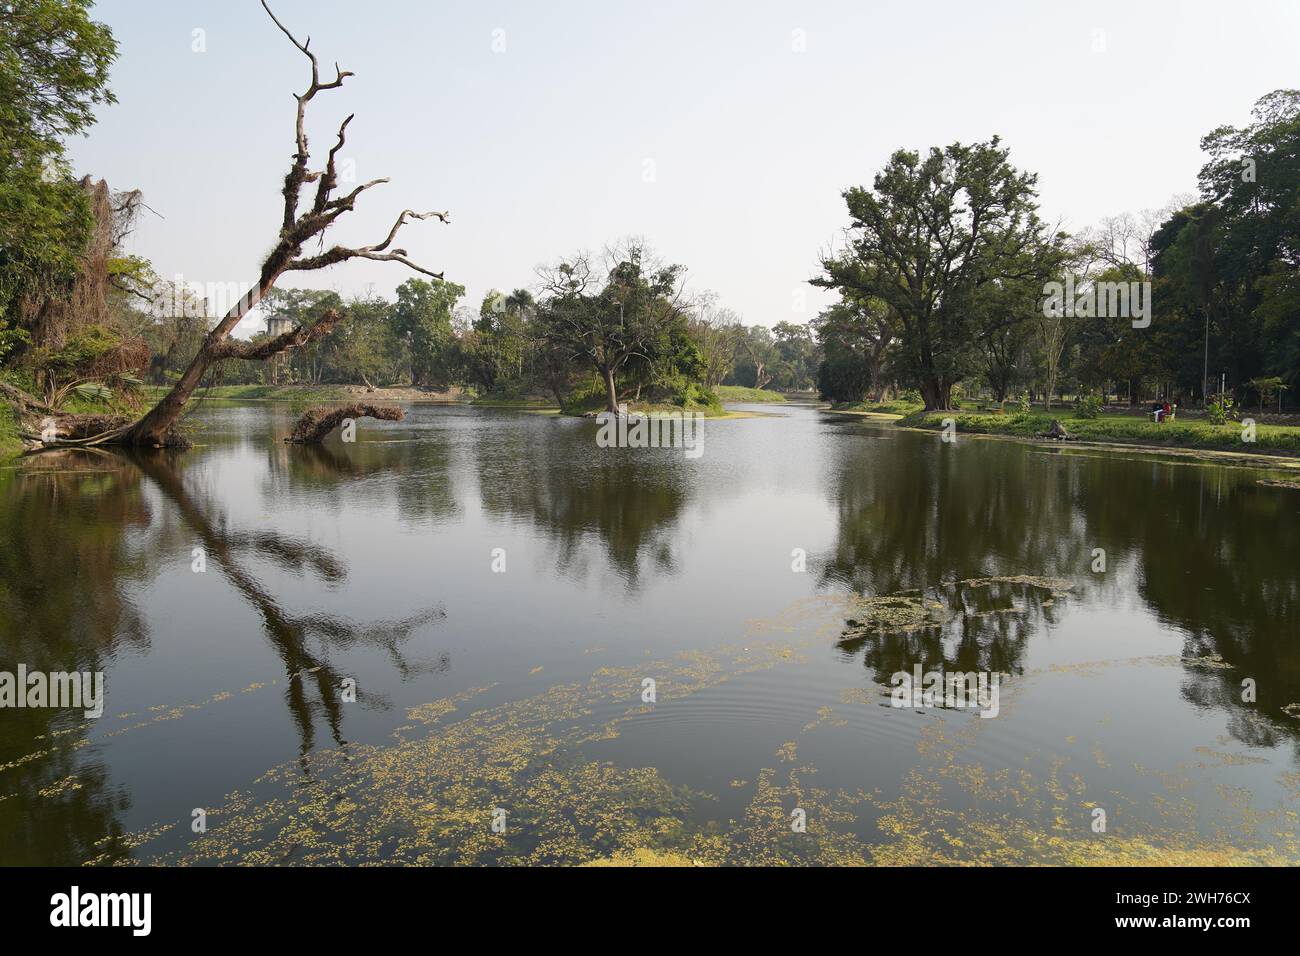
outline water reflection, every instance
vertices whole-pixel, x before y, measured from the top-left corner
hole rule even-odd
[[[437,604],[398,619],[360,623],[337,615],[294,611],[284,606],[269,584],[268,567],[311,576],[326,586],[345,581],[348,567],[338,555],[305,539],[274,531],[235,528],[215,495],[193,490],[183,469],[201,463],[204,455],[89,449],[48,454],[25,463],[5,481],[4,507],[0,508],[6,546],[0,552],[0,667],[12,671],[20,661],[31,671],[105,671],[121,645],[146,648],[151,636],[137,598],[175,556],[200,548],[208,568],[216,570],[261,620],[263,632],[284,666],[284,702],[298,737],[303,767],[323,730],[336,746],[345,747],[343,693],[345,676],[330,661],[330,650],[362,645],[382,650],[402,679],[451,667],[448,654],[429,661],[409,661],[402,647],[414,631],[443,622],[446,611]],[[79,714],[52,709],[5,710],[0,737],[0,832],[6,833],[4,863],[76,865],[91,857],[109,863],[128,855],[115,814],[131,805],[102,764],[79,754],[90,728]],[[387,697],[359,684],[355,700],[364,706],[388,707]],[[162,514],[151,504],[146,490],[157,492]]]
[[[598,541],[610,567],[630,590],[636,590],[644,575],[669,575],[677,570],[673,553],[678,521],[690,498],[690,474],[677,459],[650,449],[599,449],[595,442],[593,424],[546,420],[540,435],[536,420],[497,422],[495,440],[474,445],[480,502],[488,515],[524,520],[543,534],[553,550],[551,562],[562,572],[585,578],[590,567],[585,550],[592,540]]]
[[[1228,731],[1236,740],[1271,747],[1284,738],[1294,745],[1300,725],[1280,709],[1300,698],[1300,579],[1299,494],[1260,483],[1257,471],[1111,454],[1042,451],[1011,443],[968,439],[954,447],[916,435],[917,440],[893,442],[883,457],[870,442],[841,441],[824,487],[837,508],[837,540],[819,560],[822,587],[844,586],[861,595],[921,594],[946,605],[945,624],[865,634],[849,626],[839,646],[873,671],[879,683],[917,664],[1016,673],[1034,631],[1056,625],[1056,594],[1031,584],[971,587],[963,581],[1008,573],[1069,579],[1072,600],[1089,605],[1120,605],[1137,596],[1164,626],[1182,633],[1186,700],[1229,712]],[[1242,680],[1254,678],[1258,700],[1243,700]],[[1104,550],[1105,573],[1093,571],[1097,548]]]
[[[802,724],[839,701],[844,682],[882,690],[897,670],[996,671],[1030,680],[1058,660],[1118,660],[1160,654],[1181,681],[1132,677],[1126,686],[1161,699],[1133,704],[1123,733],[1144,756],[1169,752],[1169,736],[1208,714],[1239,742],[1297,753],[1297,722],[1280,708],[1300,698],[1297,585],[1300,493],[1259,485],[1253,471],[970,439],[946,447],[933,436],[866,428],[801,409],[773,418],[718,423],[699,462],[649,449],[597,449],[591,422],[475,410],[414,408],[404,423],[362,428],[354,445],[285,446],[279,412],[265,407],[211,410],[200,446],[182,455],[80,452],[40,457],[0,476],[0,667],[130,671],[113,708],[145,712],[266,678],[271,715],[212,718],[228,734],[203,793],[221,794],[281,762],[301,781],[324,753],[344,760],[393,736],[412,707],[501,683],[503,699],[553,700],[543,691],[648,653],[683,654],[720,683],[691,703],[665,695],[638,743],[630,732],[609,744],[623,766],[657,766],[695,742],[705,774],[722,753],[744,753],[783,714]],[[0,713],[0,860],[71,864],[130,856],[121,823],[175,818],[153,736],[114,737],[56,710]],[[689,656],[735,642],[749,621],[808,603],[828,615],[844,595],[856,596],[855,624],[810,639],[806,670],[774,671],[748,691]],[[822,769],[852,787],[889,787],[910,764],[915,748],[890,749],[905,721],[881,730],[860,714],[838,714],[846,723],[840,751]],[[1055,756],[1059,738],[1037,739],[1038,721],[1069,721],[1066,711],[1036,710],[983,730],[994,745],[1023,756],[1026,740]],[[531,552],[502,579],[487,572],[487,549],[501,540]],[[194,719],[166,741],[181,750],[215,731]],[[357,671],[359,709],[348,713],[339,689]],[[811,574],[790,573],[790,547],[807,547]],[[553,699],[569,720],[587,705],[561,693]],[[207,578],[188,573],[193,547],[206,553]],[[453,650],[434,654],[423,641],[430,629]],[[1256,679],[1258,702],[1242,701],[1242,679]],[[444,687],[417,681],[429,673],[452,674]],[[1106,572],[1092,571],[1097,548],[1106,551]],[[210,671],[184,681],[198,656]],[[1092,706],[1116,686],[1098,683]],[[590,709],[611,706],[603,690]]]
[[[850,620],[837,645],[847,657],[860,659],[882,685],[888,685],[891,674],[910,671],[918,664],[925,670],[1020,674],[1031,636],[1040,626],[1053,624],[1057,601],[1066,591],[1046,583],[999,579],[978,581],[964,581],[903,596],[926,605],[927,615],[937,623],[921,625]]]

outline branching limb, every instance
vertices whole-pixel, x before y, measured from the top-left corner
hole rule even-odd
[[[213,360],[231,359],[264,360],[292,348],[304,346],[328,334],[343,317],[337,310],[329,309],[313,324],[297,326],[273,338],[256,343],[228,339],[212,346]]]

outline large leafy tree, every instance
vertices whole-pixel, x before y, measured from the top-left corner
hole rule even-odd
[[[419,386],[445,387],[452,380],[453,372],[451,365],[453,334],[451,318],[453,309],[465,292],[464,287],[442,280],[433,282],[411,278],[398,287],[393,316],[395,328],[406,340],[410,350],[412,384]]]
[[[1244,127],[1221,126],[1203,138],[1201,146],[1210,155],[1198,178],[1203,200],[1214,207],[1213,270],[1223,305],[1216,316],[1221,363],[1239,384],[1264,372],[1294,383],[1300,375],[1299,349],[1300,315],[1294,306],[1300,298],[1300,152],[1300,90],[1277,90],[1259,99],[1252,110],[1252,122]]]
[[[631,369],[646,375],[665,363],[678,365],[686,341],[685,330],[688,312],[682,289],[684,266],[660,263],[639,239],[606,250],[603,268],[594,267],[586,255],[579,255],[542,270],[543,298],[538,309],[538,322],[543,339],[576,362],[586,364],[600,375],[605,388],[607,410],[618,412],[618,377]]]
[[[917,385],[929,409],[949,409],[953,387],[978,368],[976,342],[982,332],[981,323],[1022,321],[978,306],[979,296],[995,283],[1046,281],[1062,262],[1062,236],[1050,234],[1037,215],[1036,176],[1013,168],[997,136],[985,143],[931,148],[925,156],[905,149],[895,153],[870,187],[852,187],[843,194],[851,218],[842,255],[823,258],[823,274],[813,284],[886,302],[898,325],[900,366],[905,376]]]
[[[776,324],[773,329],[776,350],[781,360],[773,384],[782,389],[803,391],[811,388],[815,382],[816,372],[821,356],[813,331],[808,325],[783,321]]]
[[[73,280],[92,225],[89,199],[70,174],[66,164],[64,139],[84,132],[94,121],[94,107],[114,101],[108,86],[108,73],[118,48],[108,27],[89,18],[90,0],[3,0],[0,4],[0,333],[22,296],[52,290]]]
[[[467,377],[485,393],[504,387],[522,388],[529,384],[525,379],[525,367],[530,361],[530,325],[535,307],[534,298],[528,290],[518,289],[508,295],[493,288],[484,296],[477,316],[461,338],[461,361]]]

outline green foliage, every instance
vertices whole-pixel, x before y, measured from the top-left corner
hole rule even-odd
[[[785,395],[768,389],[756,389],[742,386],[728,385],[723,385],[713,390],[721,402],[740,403],[777,403],[786,401]]]
[[[1245,384],[1258,395],[1261,412],[1267,406],[1272,404],[1273,397],[1279,397],[1287,387],[1279,376],[1256,377]]]
[[[1101,397],[1095,393],[1088,393],[1079,400],[1076,410],[1076,417],[1083,419],[1094,419],[1098,418],[1103,407]]]
[[[637,240],[609,250],[607,267],[603,275],[595,275],[585,256],[562,261],[544,274],[546,293],[536,310],[537,338],[544,346],[599,374],[605,387],[605,407],[611,410],[619,399],[618,385],[631,386],[635,396],[650,388],[652,398],[674,393],[676,375],[694,379],[703,375],[707,364],[697,344],[691,341],[687,327],[687,310],[682,298],[682,265],[661,263]]]
[[[1023,290],[1038,287],[1065,261],[1064,236],[1049,234],[1037,215],[1035,176],[1015,169],[996,136],[988,142],[932,149],[925,156],[908,150],[896,151],[870,187],[852,187],[843,193],[850,217],[848,250],[841,256],[823,259],[823,274],[813,284],[840,291],[845,300],[880,300],[898,339],[896,360],[903,377],[920,389],[929,408],[948,407],[953,386],[978,370],[977,342],[990,327],[1006,320],[1001,303],[1011,283]]]
[[[772,332],[778,359],[770,386],[777,389],[789,391],[805,391],[815,387],[817,371],[821,360],[821,350],[814,336],[813,329],[807,325],[781,321],[774,326]]]
[[[666,378],[665,389],[670,403],[687,410],[707,409],[716,412],[722,412],[722,401],[718,395],[698,381],[692,380],[682,373],[677,372]]]
[[[18,301],[25,295],[49,291],[72,280],[91,225],[89,201],[68,171],[62,139],[85,131],[94,122],[93,107],[114,101],[107,87],[108,70],[118,51],[109,28],[89,19],[89,0],[6,0],[0,18],[0,318],[13,319]]]
[[[22,444],[19,436],[18,423],[15,410],[6,404],[0,402],[0,463],[21,454]]]
[[[73,375],[87,371],[90,366],[122,345],[122,338],[118,332],[99,325],[90,325],[74,332],[63,347],[56,349],[42,349],[32,352],[27,363],[32,367],[58,375]]]
[[[1236,406],[1230,394],[1226,393],[1219,393],[1212,396],[1207,411],[1207,418],[1211,424],[1222,425],[1236,418]]]
[[[1156,279],[1156,312],[1165,318],[1161,352],[1172,357],[1171,367],[1156,370],[1188,392],[1201,393],[1206,331],[1210,370],[1218,369],[1236,387],[1234,399],[1245,399],[1250,380],[1277,378],[1292,386],[1300,377],[1300,281],[1297,277],[1296,251],[1300,244],[1300,90],[1277,90],[1261,98],[1254,106],[1251,123],[1243,127],[1220,126],[1205,136],[1201,144],[1208,158],[1200,173],[1201,202],[1170,215],[1153,236],[1153,269]]]
[[[30,343],[30,334],[24,329],[8,325],[0,318],[0,364],[18,349]]]
[[[567,414],[580,414],[591,411],[597,411],[605,408],[606,400],[604,385],[598,378],[589,376],[578,385],[568,394],[562,410]]]
[[[841,403],[861,402],[872,380],[865,357],[848,351],[835,351],[827,354],[817,369],[817,387],[822,400]]]
[[[453,339],[451,319],[456,302],[464,295],[464,287],[445,281],[430,282],[420,279],[410,279],[398,287],[393,319],[395,329],[406,341],[410,350],[412,382],[419,386],[445,387],[454,381],[454,367],[451,359]]]

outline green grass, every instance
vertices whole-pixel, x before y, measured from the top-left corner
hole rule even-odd
[[[202,398],[244,400],[300,401],[321,402],[348,400],[353,397],[342,386],[322,385],[297,385],[277,386],[261,384],[227,385],[198,389],[194,396]],[[151,401],[159,399],[170,390],[170,386],[146,386],[143,390],[145,397]]]
[[[885,402],[870,402],[832,403],[832,410],[846,412],[882,414],[906,416],[923,409],[923,403],[896,400]]]
[[[470,401],[471,405],[484,407],[507,408],[543,409],[552,409],[558,407],[553,397],[530,396],[507,392],[497,391],[479,395]]]
[[[1252,443],[1242,441],[1243,429],[1239,422],[1216,426],[1204,420],[1179,420],[1158,424],[1140,417],[1125,415],[1102,415],[1095,419],[1070,418],[1064,411],[1054,416],[1041,413],[975,414],[964,412],[915,412],[898,421],[899,426],[939,430],[945,418],[955,419],[957,432],[1033,437],[1049,428],[1053,417],[1058,418],[1066,429],[1080,440],[1087,441],[1250,452],[1267,450],[1300,453],[1300,426],[1256,425],[1256,440]]]
[[[780,393],[766,389],[760,389],[738,386],[724,386],[718,387],[715,391],[720,401],[738,403],[756,403],[783,402],[787,401],[786,397]]]
[[[486,397],[472,400],[469,404],[480,407],[501,408],[547,409],[554,409],[558,408],[554,400],[534,399],[510,399]]]
[[[21,454],[23,447],[19,436],[17,419],[11,408],[6,404],[0,402],[0,462],[7,461]]]
[[[695,412],[707,417],[727,417],[731,414],[719,404],[715,405],[694,402],[683,405],[661,402],[638,402],[630,401],[625,403],[629,413],[648,415]],[[602,399],[598,404],[584,403],[579,406],[570,401],[561,413],[570,416],[576,415],[580,416],[590,411],[601,412],[607,409]]]
[[[690,391],[692,398],[680,402],[664,401],[655,402],[645,401],[624,401],[629,411],[641,414],[683,412],[697,412],[706,417],[722,417],[728,414],[716,395],[698,386],[691,386]],[[603,383],[593,378],[591,382],[572,391],[567,397],[561,414],[569,416],[582,416],[589,412],[600,412],[606,410],[607,400]]]

